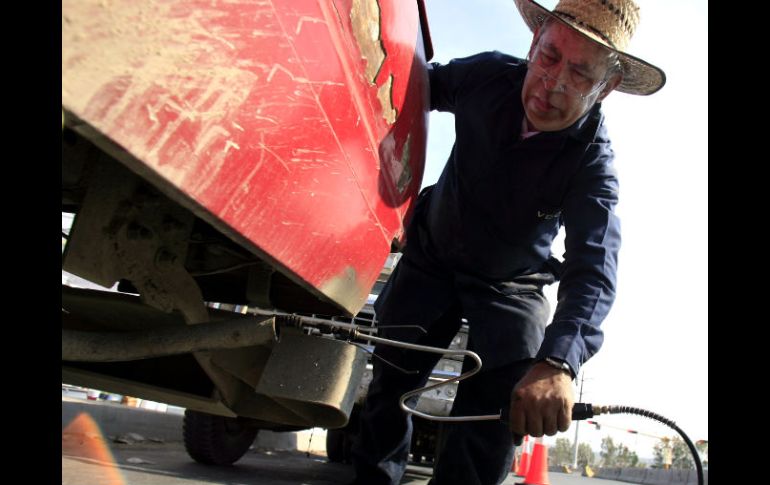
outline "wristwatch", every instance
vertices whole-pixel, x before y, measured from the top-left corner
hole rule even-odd
[[[572,379],[572,370],[570,366],[564,361],[557,360],[549,357],[547,357],[539,361],[549,365],[552,367],[565,371]]]

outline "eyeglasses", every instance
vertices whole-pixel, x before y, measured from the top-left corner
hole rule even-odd
[[[568,79],[562,82],[556,77],[551,76],[546,69],[539,63],[543,55],[537,50],[533,60],[528,57],[528,68],[538,77],[542,80],[546,89],[550,91],[561,93],[584,100],[601,90],[607,84],[607,80],[603,81],[594,87],[578,86],[575,81]],[[592,82],[589,86],[593,86]]]

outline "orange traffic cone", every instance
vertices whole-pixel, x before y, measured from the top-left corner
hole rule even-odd
[[[522,446],[522,450],[521,459],[519,462],[519,467],[515,470],[515,475],[520,477],[524,477],[527,473],[529,465],[529,447],[528,436],[525,436]]]
[[[520,485],[551,485],[548,478],[547,447],[539,440],[534,444],[528,470],[524,480]]]

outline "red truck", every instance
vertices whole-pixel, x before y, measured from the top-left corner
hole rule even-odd
[[[336,428],[346,425],[366,362],[363,351],[326,327],[307,325],[299,314],[354,315],[362,308],[391,250],[399,247],[423,175],[429,102],[426,62],[432,55],[422,0],[268,0],[249,2],[178,0],[63,0],[62,9],[62,213],[75,214],[62,259],[62,269],[117,292],[62,286],[62,381],[186,407],[185,442],[192,457],[205,463],[232,463],[246,451],[258,429],[293,430],[316,426]],[[255,316],[212,309],[210,302],[258,307],[276,315]]]

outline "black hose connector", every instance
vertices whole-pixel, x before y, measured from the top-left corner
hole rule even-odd
[[[591,418],[594,416],[593,405],[589,403],[574,403],[572,411],[572,420],[583,420]]]

